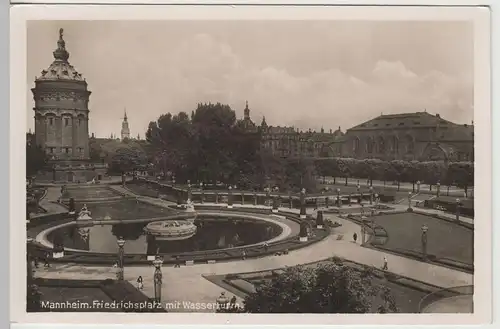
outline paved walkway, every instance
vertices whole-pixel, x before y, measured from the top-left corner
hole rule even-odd
[[[359,183],[362,188],[368,186],[367,179],[348,178],[348,186],[355,186]],[[385,185],[383,181],[373,180],[372,185],[376,187],[383,187],[389,189],[397,189],[397,185],[392,185],[392,182],[386,181]],[[421,183],[420,188],[421,193],[428,194],[436,194],[436,185],[433,185],[431,190],[429,185]],[[450,196],[455,196],[464,197],[464,189],[453,186],[451,186],[449,190]],[[400,190],[405,191],[412,191],[414,187],[412,183],[404,182],[400,182]],[[345,178],[341,178],[337,177],[335,186],[340,185],[345,186]],[[334,185],[333,182],[334,181],[333,177],[329,177],[325,177],[326,185]],[[468,187],[468,194],[473,196],[474,187]],[[447,193],[447,186],[443,185],[441,187],[441,191]],[[318,183],[323,184],[323,177],[317,179]]]
[[[46,195],[40,200],[39,205],[48,212],[48,213],[36,215],[31,217],[34,218],[48,214],[53,214],[65,212],[69,210],[57,202],[61,195],[60,191],[60,187],[48,187]]]

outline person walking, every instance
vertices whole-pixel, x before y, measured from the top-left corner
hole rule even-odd
[[[233,296],[230,301],[230,307],[231,309],[235,309],[236,307],[236,300],[237,302],[236,296],[233,295]]]
[[[353,236],[353,240],[355,244],[357,241],[357,233],[354,233]]]
[[[387,257],[384,256],[384,261],[383,259],[384,263],[382,269],[382,270],[387,271],[388,269],[388,262]]]
[[[142,276],[139,276],[137,279],[137,288],[140,290],[144,289],[143,288],[143,280]]]
[[[49,259],[50,257],[50,253],[48,252],[46,252],[44,258],[44,267],[50,267]]]

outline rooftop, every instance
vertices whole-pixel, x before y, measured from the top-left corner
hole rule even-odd
[[[396,114],[382,115],[349,129],[350,130],[379,129],[407,128],[430,127],[463,127],[473,129],[468,125],[460,125],[444,119],[438,114],[433,115],[427,112],[415,112],[413,113],[406,113]]]
[[[52,64],[46,70],[42,70],[41,76],[37,77],[35,81],[56,81],[60,80],[71,81],[86,81],[82,76],[68,61],[70,55],[66,48],[65,40],[63,38],[63,29],[60,29],[59,34],[59,39],[57,43],[57,48],[53,51],[54,60]]]

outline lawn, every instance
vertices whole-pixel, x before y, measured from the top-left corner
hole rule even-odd
[[[101,198],[103,199],[120,196],[119,194],[108,188],[104,186],[100,186],[98,187],[90,187],[72,188],[68,187],[66,190],[68,194],[68,198],[74,198],[75,200],[92,199],[97,199]]]
[[[450,260],[471,265],[473,264],[473,230],[453,223],[430,216],[413,213],[402,213],[375,217],[375,224],[384,228],[387,233],[388,237],[383,247],[396,252],[415,254],[419,255],[422,251],[421,233],[421,229],[424,224],[428,227],[427,238],[427,253],[439,259]]]
[[[91,217],[94,219],[103,219],[106,215],[114,219],[126,220],[137,219],[143,219],[168,216],[174,213],[174,211],[166,208],[158,207],[140,202],[134,199],[123,199],[118,201],[98,203],[88,203],[87,206],[91,213]],[[83,203],[76,203],[76,209],[79,210],[83,207]]]

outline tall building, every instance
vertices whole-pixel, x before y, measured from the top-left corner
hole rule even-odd
[[[34,110],[35,114],[35,142],[42,147],[49,156],[48,167],[45,173],[40,173],[40,178],[55,181],[85,181],[103,175],[106,169],[99,165],[95,165],[90,162],[89,151],[89,110],[88,105],[91,92],[88,88],[87,83],[82,76],[68,61],[70,55],[66,48],[66,44],[63,38],[63,29],[60,29],[56,49],[53,53],[54,61],[48,68],[42,71],[40,76],[35,79],[35,86],[32,90],[35,104]]]
[[[344,137],[343,156],[358,158],[376,158],[386,160],[400,159],[405,160],[416,160],[425,161],[429,160],[470,161],[474,160],[474,125],[462,124],[457,124],[441,118],[439,114],[433,115],[426,112],[405,113],[386,115],[382,115],[347,130]]]
[[[126,110],[124,112],[124,117],[122,122],[121,135],[121,140],[128,139],[130,139],[130,132],[127,115]]]

